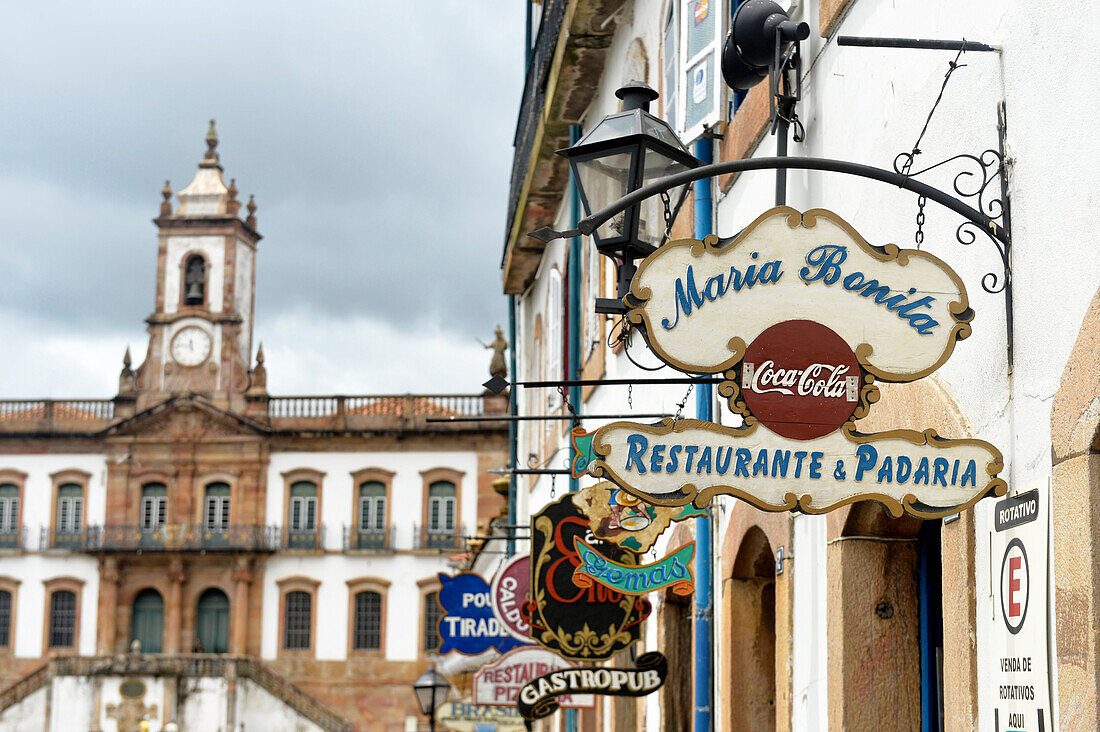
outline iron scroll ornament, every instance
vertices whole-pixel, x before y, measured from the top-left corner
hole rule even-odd
[[[914,178],[914,174],[906,175],[895,171],[843,160],[805,157],[762,157],[721,162],[696,168],[663,178],[640,188],[578,222],[575,229],[560,232],[547,226],[528,234],[546,243],[558,238],[590,234],[609,219],[630,206],[682,184],[730,173],[774,169],[798,169],[841,173],[888,183],[925,197],[953,211],[967,220],[957,230],[957,239],[965,245],[977,240],[977,230],[989,237],[996,247],[1004,268],[1002,276],[991,272],[982,277],[983,288],[992,292],[1000,292],[1010,280],[1010,270],[1007,252],[1010,246],[1010,231],[1000,221],[1006,218],[1004,201],[983,198],[991,178],[986,176],[977,190],[983,194],[978,205],[999,214],[995,217],[974,208],[953,195]],[[956,176],[954,186],[961,196],[968,197],[963,187],[969,180],[965,171]],[[980,164],[991,150],[975,159]],[[1003,171],[1003,164],[997,168]]]

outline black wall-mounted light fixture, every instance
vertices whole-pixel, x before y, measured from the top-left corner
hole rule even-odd
[[[807,23],[792,21],[780,6],[770,0],[749,0],[738,6],[733,17],[731,31],[724,44],[721,61],[723,78],[727,85],[736,90],[746,91],[768,77],[769,69],[775,66],[777,55],[785,45],[809,38],[810,28]]]

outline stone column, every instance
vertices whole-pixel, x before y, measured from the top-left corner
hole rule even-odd
[[[238,557],[232,579],[235,583],[232,610],[230,646],[229,650],[231,654],[240,655],[246,654],[247,635],[249,614],[248,604],[250,584],[253,579],[249,557]]]
[[[167,576],[170,583],[168,595],[166,599],[166,634],[164,652],[170,654],[181,652],[182,588],[182,584],[186,577],[185,569],[182,560],[178,557],[172,559],[169,565]]]
[[[113,557],[106,557],[101,560],[99,568],[100,580],[97,626],[97,655],[109,655],[114,653],[117,634],[117,602],[118,584],[120,577],[117,559]]]

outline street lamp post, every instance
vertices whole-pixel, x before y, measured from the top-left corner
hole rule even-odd
[[[697,167],[702,164],[679,139],[668,123],[648,112],[650,102],[658,98],[658,93],[643,82],[634,81],[616,91],[616,96],[623,100],[623,111],[605,117],[573,146],[557,152],[569,161],[586,216],[656,180]],[[640,201],[611,217],[592,232],[597,251],[618,261],[617,297],[621,299],[627,292],[636,269],[634,261],[651,253],[664,242],[672,221],[687,195],[689,187],[685,184],[671,189],[660,196]]]
[[[412,686],[422,713],[429,718],[430,731],[435,732],[435,714],[437,709],[446,699],[450,692],[451,687],[446,678],[432,668],[417,678]]]

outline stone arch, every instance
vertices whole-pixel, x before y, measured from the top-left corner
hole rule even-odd
[[[776,582],[774,550],[765,533],[759,526],[753,525],[744,533],[733,562],[730,576],[727,581],[729,641],[730,682],[726,687],[729,691],[732,715],[726,720],[740,730],[776,730],[777,712]]]
[[[1054,583],[1054,619],[1056,626],[1058,674],[1059,728],[1070,729],[1097,728],[1100,723],[1100,635],[1095,620],[1100,609],[1100,557],[1097,550],[1100,533],[1100,436],[1100,290],[1096,291],[1084,317],[1076,340],[1065,365],[1051,410],[1053,543]]]

